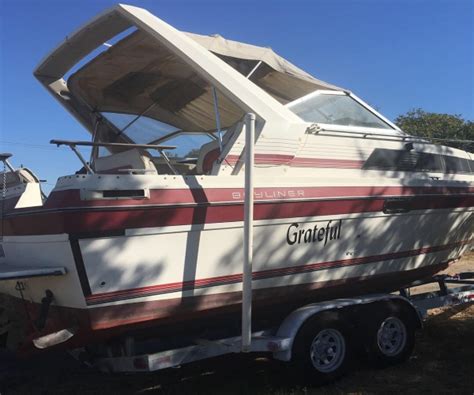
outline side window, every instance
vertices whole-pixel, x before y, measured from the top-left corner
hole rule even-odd
[[[364,164],[363,169],[370,170],[414,171],[419,172],[435,172],[458,173],[467,173],[474,170],[474,161],[469,161],[462,158],[450,156],[412,151],[383,149],[375,149]]]
[[[382,149],[375,149],[364,164],[363,169],[380,170],[407,171],[414,171],[420,155],[419,153],[413,151]]]
[[[374,170],[379,169],[386,169],[384,170],[394,169],[396,165],[397,151],[392,150],[380,149],[375,149],[371,154],[364,164],[362,168],[367,170],[370,169]]]
[[[469,161],[466,159],[457,157],[449,156],[444,156],[445,167],[446,169],[446,173],[468,173],[471,171],[469,165]]]
[[[398,156],[396,166],[396,170],[401,171],[415,171],[416,169],[416,165],[419,159],[420,155],[418,152],[412,151],[398,151]]]
[[[427,171],[438,172],[444,172],[443,164],[442,162],[441,155],[432,154],[424,153],[419,153],[419,159],[416,165],[416,171],[429,172]]]

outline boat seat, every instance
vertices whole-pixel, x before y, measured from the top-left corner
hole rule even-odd
[[[157,170],[151,159],[146,154],[146,153],[136,148],[126,151],[95,159],[94,164],[95,172],[101,174],[127,174],[126,170],[136,170],[136,174],[158,174]]]
[[[214,164],[220,155],[220,149],[218,140],[214,140],[210,142],[201,146],[198,157],[196,165],[195,174],[209,174],[212,170]],[[238,122],[231,127],[223,132],[222,144],[224,148],[228,142],[234,137],[232,136],[238,136],[241,131],[243,126],[243,122]]]
[[[212,169],[214,163],[218,158],[220,154],[219,143],[218,141],[212,141],[206,144],[201,147],[197,161],[196,168],[196,174],[209,174]]]

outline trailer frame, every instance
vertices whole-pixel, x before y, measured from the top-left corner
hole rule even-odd
[[[474,272],[466,272],[454,276],[444,275],[437,275],[423,281],[417,281],[400,290],[398,294],[376,294],[344,299],[338,299],[304,305],[290,313],[281,323],[278,327],[252,333],[251,337],[250,346],[245,352],[266,353],[281,361],[290,361],[292,357],[292,347],[299,330],[307,320],[323,312],[332,312],[347,308],[366,305],[373,303],[393,301],[399,302],[412,309],[418,317],[420,327],[429,310],[474,303]],[[129,339],[123,355],[99,358],[91,364],[103,372],[126,373],[151,372],[169,368],[177,367],[194,362],[228,354],[236,354],[242,352],[242,336],[234,336],[215,340],[201,339],[195,339],[195,344],[157,352],[143,353],[135,356],[134,349],[134,342]],[[410,295],[412,288],[431,283],[438,285],[440,290]],[[455,288],[449,288],[454,284],[460,286]]]

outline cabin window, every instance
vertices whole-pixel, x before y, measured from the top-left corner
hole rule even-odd
[[[419,153],[413,151],[382,149],[375,149],[365,163],[362,169],[369,169],[401,171],[414,171],[420,156]]]
[[[463,158],[451,156],[420,152],[403,150],[375,149],[363,165],[363,169],[368,170],[414,171],[417,172],[433,172],[456,173],[470,173],[469,161]]]
[[[377,128],[380,129],[393,129],[392,127],[349,96],[344,94],[332,94],[318,93],[289,104],[288,108],[305,121],[310,122],[325,124],[348,126]]]
[[[470,170],[469,161],[466,159],[450,156],[444,156],[445,165],[446,169],[446,173],[468,173],[472,170]]]
[[[441,155],[426,153],[418,153],[418,159],[415,166],[414,171],[429,172],[444,172],[442,157]]]

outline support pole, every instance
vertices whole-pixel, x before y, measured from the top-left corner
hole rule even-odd
[[[219,146],[220,154],[222,154],[223,146],[222,137],[221,122],[219,109],[217,93],[215,87],[212,87],[212,91],[214,108],[216,125],[216,130],[217,130]]]
[[[88,174],[94,174],[94,172],[86,161],[81,154],[77,149],[75,145],[70,145],[71,150],[74,152],[84,166]]]
[[[252,275],[253,253],[253,219],[254,197],[253,182],[254,160],[255,114],[249,113],[245,115],[246,144],[245,145],[245,189],[244,212],[244,260],[242,284],[242,339],[241,352],[249,352],[251,349],[251,336],[252,330],[251,326],[252,310]]]

